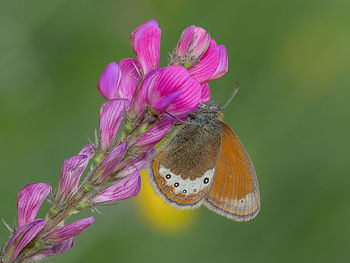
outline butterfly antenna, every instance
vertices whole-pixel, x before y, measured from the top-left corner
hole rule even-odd
[[[239,85],[237,81],[236,84],[236,85],[234,90],[232,94],[228,100],[225,104],[221,109],[225,109],[230,103],[235,96],[239,89]]]
[[[166,114],[178,121],[183,124],[186,124],[186,122],[182,120],[167,112],[165,112]]]

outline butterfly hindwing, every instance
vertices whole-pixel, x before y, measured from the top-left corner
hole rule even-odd
[[[237,137],[228,125],[221,121],[220,124],[222,128],[222,136],[220,154],[217,166],[217,169],[214,181],[204,203],[208,208],[231,219],[238,221],[246,221],[256,216],[260,208],[260,197],[257,178],[253,165],[247,153]]]
[[[162,149],[153,159],[151,165],[152,178],[155,184],[155,187],[164,199],[175,206],[183,208],[189,208],[199,206],[207,193],[214,178],[215,173],[218,160],[221,138],[220,134],[216,132],[216,129],[203,129],[200,126],[192,124],[185,124],[166,144]]]

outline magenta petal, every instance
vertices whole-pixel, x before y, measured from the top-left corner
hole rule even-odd
[[[78,235],[92,224],[94,220],[94,217],[90,217],[88,218],[82,219],[66,225],[54,231],[48,236],[47,241],[49,243],[53,244],[57,243],[61,243],[63,241],[71,238]]]
[[[58,190],[64,200],[69,194],[73,193],[77,190],[80,179],[88,164],[89,160],[88,156],[86,155],[77,155],[72,157],[65,160],[62,166],[60,174],[60,179],[59,183]]]
[[[123,158],[125,154],[128,149],[128,143],[126,140],[125,142],[117,147],[111,151],[107,157],[100,163],[96,171],[96,173],[100,173],[102,170],[103,172],[99,179],[101,181],[103,180],[114,171],[116,167],[120,162]]]
[[[51,257],[55,255],[62,254],[66,252],[72,248],[74,244],[74,237],[67,239],[57,244],[47,246],[39,251],[33,258],[33,260],[34,262],[42,260],[46,258]]]
[[[143,36],[144,32],[151,28],[159,28],[158,24],[156,20],[151,20],[143,24],[138,27],[132,32],[130,37],[131,45],[135,53],[136,53],[136,45],[139,41],[139,39]]]
[[[160,99],[169,95],[170,94],[181,90],[182,93],[166,108],[162,110],[176,116],[194,110],[198,103],[200,99],[201,95],[201,88],[199,83],[195,79],[190,76],[189,72],[185,68],[181,66],[173,65],[161,70],[157,78],[153,84],[149,86],[148,93],[148,98],[149,104],[153,107]],[[156,113],[160,114],[163,112],[158,112]]]
[[[154,84],[157,79],[159,74],[161,71],[161,69],[157,69],[149,73],[142,82],[142,84],[133,102],[133,107],[132,105],[133,110],[136,115],[136,116],[140,116],[145,110],[145,105],[149,104],[148,103],[147,97],[148,95],[148,91]]]
[[[189,69],[191,75],[201,83],[207,82],[213,75],[215,72],[219,64],[220,59],[219,52],[214,48],[209,48],[208,50],[203,56],[197,65]]]
[[[135,146],[154,145],[158,143],[160,141],[169,133],[172,128],[173,122],[173,118],[164,116],[161,120],[162,121],[156,124],[144,133],[138,137],[137,142],[136,140]]]
[[[80,150],[79,155],[86,155],[90,161],[92,159],[95,153],[95,146],[96,148],[95,144],[91,143],[86,145]]]
[[[218,52],[219,56],[219,62],[217,67],[215,71],[211,77],[210,76],[209,80],[214,80],[221,77],[221,76],[225,75],[228,70],[228,58],[225,46],[224,45],[220,45],[215,48]]]
[[[175,50],[173,59],[176,64],[183,65],[187,68],[191,68],[192,66],[196,65],[200,57],[205,53],[208,48],[210,41],[210,36],[203,28],[197,27],[192,25],[184,30],[182,34]]]
[[[34,221],[35,218],[43,202],[51,191],[51,186],[47,184],[43,183],[32,183],[34,184],[29,184],[25,186],[20,190],[18,194],[17,199],[18,229],[30,222]]]
[[[146,168],[147,165],[151,156],[156,152],[156,150],[155,146],[151,146],[149,147],[147,146],[142,149],[144,151],[140,153],[135,157],[130,157],[127,161],[123,162],[123,166],[124,164],[125,166],[122,171],[118,173],[118,178],[122,178],[130,174],[136,170],[140,171]]]
[[[119,98],[123,98],[127,99],[131,101],[134,95],[135,90],[141,79],[140,72],[141,71],[140,66],[137,60],[136,59],[126,58],[128,59],[124,59],[119,62],[119,67],[121,74],[120,82],[118,88],[117,92]]]
[[[182,94],[182,90],[179,90],[177,91],[167,95],[166,96],[161,98],[157,101],[154,102],[152,108],[157,112],[164,112],[170,104]]]
[[[25,225],[18,229],[18,230],[10,240],[7,245],[3,251],[3,254],[4,262],[7,262],[15,260],[24,247],[28,245],[44,227],[46,223],[43,219],[38,219]]]
[[[208,84],[206,83],[202,85],[202,91],[201,98],[200,102],[203,103],[205,103],[209,101],[210,99],[210,88]]]
[[[129,105],[129,101],[124,99],[116,99],[105,102],[100,109],[100,133],[101,147],[102,151],[107,150],[114,141],[116,135],[118,131],[120,125],[125,115],[125,111],[126,111]]]
[[[119,82],[120,76],[119,68],[117,64],[115,62],[111,62],[106,68],[102,74],[99,80],[98,85],[98,89],[102,96],[108,100],[114,99],[117,98],[117,87]]]
[[[129,198],[135,196],[139,193],[141,185],[141,178],[139,172],[136,170],[134,170],[133,173],[114,184],[108,187],[95,197],[92,201],[95,204],[100,204],[112,202]]]
[[[193,42],[193,38],[195,27],[196,26],[192,25],[188,27],[182,32],[182,33],[177,45],[175,52],[176,55],[179,56],[183,57],[186,55],[192,40]]]
[[[136,44],[136,55],[139,62],[141,66],[142,72],[145,76],[149,72],[155,69],[159,69],[160,48],[161,29],[157,28],[150,28],[143,33],[139,40]]]

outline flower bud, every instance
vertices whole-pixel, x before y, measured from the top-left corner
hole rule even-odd
[[[16,259],[19,254],[23,249],[26,246],[35,238],[38,233],[42,230],[46,223],[43,219],[38,219],[34,221],[27,224],[26,224],[20,228],[18,230],[13,236],[8,243],[3,251],[3,262],[10,262]]]
[[[75,193],[78,188],[79,183],[81,176],[85,170],[88,164],[89,160],[88,155],[76,155],[72,157],[65,160],[61,168],[59,185],[58,188],[58,193],[61,200],[65,199],[71,194]]]
[[[34,184],[29,184],[23,187],[19,192],[17,198],[17,210],[18,224],[18,228],[22,227],[28,223],[33,222],[43,202],[51,191],[51,186],[47,184],[43,183],[32,183]]]
[[[94,220],[94,217],[90,217],[84,219],[73,222],[62,227],[54,231],[48,236],[47,241],[48,243],[55,244],[61,243],[63,241],[71,238],[78,235],[92,224]]]
[[[136,170],[134,170],[131,174],[124,178],[120,180],[116,183],[106,188],[101,193],[97,195],[92,199],[92,203],[93,205],[102,204],[113,202],[120,200],[126,199],[137,195],[139,193],[141,185],[141,180],[140,173]]]
[[[108,101],[103,104],[100,110],[100,123],[99,127],[100,131],[100,145],[102,151],[106,151],[114,142],[116,136],[120,125],[125,115],[125,111],[128,109],[129,101],[125,99],[114,99]]]
[[[172,64],[177,65],[181,65],[187,68],[190,68],[197,64],[201,56],[205,53],[208,48],[210,41],[210,35],[202,28],[192,25],[185,29],[182,33],[172,57]]]
[[[74,237],[72,237],[70,238],[65,240],[60,243],[49,245],[39,251],[33,258],[33,262],[39,261],[49,257],[51,257],[55,255],[62,254],[66,252],[72,248],[74,244]]]

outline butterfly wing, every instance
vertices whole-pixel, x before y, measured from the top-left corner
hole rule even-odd
[[[210,209],[231,219],[238,221],[246,221],[255,217],[259,211],[260,207],[260,194],[255,170],[251,161],[247,153],[237,137],[228,125],[221,121],[222,132],[221,149],[215,177],[210,191],[206,197],[204,204]]]
[[[204,129],[199,126],[190,124],[185,124],[169,141],[156,156],[152,160],[150,169],[155,188],[160,195],[168,202],[176,207],[183,208],[190,208],[199,206],[209,190],[214,177],[219,155],[221,136],[218,129],[212,128]]]

